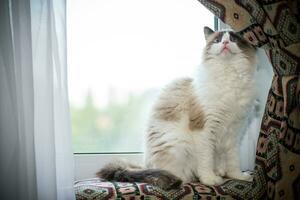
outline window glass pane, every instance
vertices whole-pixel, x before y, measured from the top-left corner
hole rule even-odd
[[[200,64],[202,49],[204,45],[203,26],[209,26],[213,28],[214,19],[212,14],[197,1],[193,0],[70,0],[67,5],[68,51],[68,67],[69,94],[72,119],[73,142],[74,152],[143,152],[143,142],[147,119],[152,104],[160,89],[166,84],[175,78],[187,76],[191,76],[196,67]]]

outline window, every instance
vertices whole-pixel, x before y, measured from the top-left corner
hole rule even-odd
[[[72,118],[73,144],[75,153],[105,153],[128,152],[143,152],[144,134],[151,106],[160,89],[166,84],[172,80],[179,77],[190,76],[201,60],[201,52],[204,45],[203,26],[214,27],[214,16],[198,2],[194,0],[130,0],[126,1],[118,0],[69,0],[68,5],[67,27],[68,31],[68,63],[70,107]]]

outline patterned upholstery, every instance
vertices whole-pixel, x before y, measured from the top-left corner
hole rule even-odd
[[[239,181],[227,180],[223,186],[215,186],[211,187],[203,185],[199,183],[191,183],[183,185],[180,190],[165,191],[147,184],[143,183],[130,183],[108,182],[104,182],[97,178],[93,178],[93,179],[78,181],[75,184],[75,191],[77,200],[92,200],[90,199],[99,200],[127,199],[146,200],[154,199],[173,200],[188,200],[195,199],[193,200],[202,199],[217,199],[221,200],[234,199],[243,199],[234,194],[242,190],[248,190],[251,186],[250,182],[243,181]],[[224,191],[230,191],[232,195],[229,195]]]
[[[249,187],[249,191],[242,190],[237,192],[236,195],[242,197],[248,197],[252,199],[300,199],[300,80],[299,76],[300,72],[300,5],[300,1],[266,0],[217,0],[213,1],[207,0],[198,0],[223,21],[228,24],[252,44],[265,49],[273,66],[274,71],[274,75],[271,88],[269,92],[266,108],[261,126],[260,134],[257,145],[256,158],[255,177],[251,187]],[[232,194],[230,190],[228,194]]]
[[[84,181],[80,181],[75,184],[76,195],[77,199],[175,199],[279,199],[300,199],[300,77],[299,79],[300,71],[300,12],[299,1],[267,0],[198,0],[224,22],[228,24],[252,44],[265,49],[273,66],[274,74],[272,85],[269,94],[257,145],[255,174],[253,182],[246,182],[234,180],[228,180],[223,185],[216,187],[210,187],[195,183],[184,185],[180,190],[176,191],[166,192],[146,184],[139,184],[102,182],[98,179],[93,179]]]

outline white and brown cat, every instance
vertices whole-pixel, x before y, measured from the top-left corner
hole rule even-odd
[[[223,177],[244,180],[250,180],[251,176],[242,174],[240,170],[238,148],[241,129],[254,102],[255,95],[254,76],[256,69],[255,49],[237,34],[231,31],[224,31],[214,32],[209,27],[204,27],[206,46],[204,50],[202,64],[193,78],[185,78],[174,81],[164,88],[154,106],[147,131],[147,144],[144,168],[140,168],[121,162],[111,163],[100,170],[97,175],[105,179],[115,181],[144,182],[153,184],[167,190],[178,187],[182,183],[197,181],[209,185],[217,185],[223,182]]]

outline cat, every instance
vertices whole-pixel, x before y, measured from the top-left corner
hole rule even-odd
[[[206,43],[203,53],[202,64],[193,78],[182,78],[174,81],[164,88],[153,107],[147,131],[145,161],[145,169],[122,162],[110,163],[99,171],[97,175],[102,178],[114,181],[145,182],[158,186],[166,190],[177,188],[183,183],[198,181],[206,185],[220,185],[225,177],[242,180],[251,180],[251,176],[242,173],[240,169],[238,147],[241,129],[255,100],[255,90],[254,77],[256,66],[255,48],[236,33],[227,30],[215,32],[208,27],[204,27],[204,32]]]

